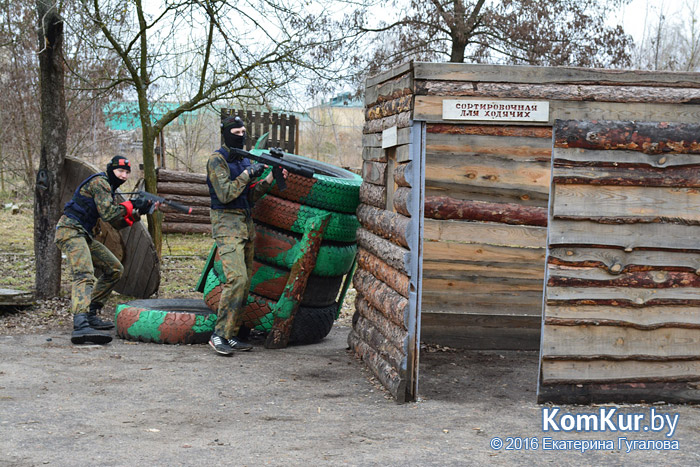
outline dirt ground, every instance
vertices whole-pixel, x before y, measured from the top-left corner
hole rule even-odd
[[[538,352],[470,351],[428,346],[421,349],[419,401],[400,405],[390,398],[367,369],[347,351],[348,323],[352,315],[351,295],[330,335],[319,344],[268,351],[257,341],[255,351],[228,358],[216,356],[206,345],[178,346],[139,343],[116,339],[106,346],[74,346],[70,343],[69,276],[64,272],[62,296],[17,312],[0,309],[0,466],[109,466],[290,465],[411,466],[493,465],[700,465],[700,413],[696,406],[648,405],[561,407],[561,413],[590,414],[607,407],[625,414],[659,412],[679,415],[676,432],[669,438],[658,432],[543,432],[543,411],[551,407],[536,404]],[[0,209],[0,287],[29,290],[34,282],[34,262],[31,229],[31,211],[28,207],[17,216]],[[192,292],[212,242],[206,237],[172,235],[165,239],[160,298],[202,298]],[[548,437],[559,442],[613,440],[614,448],[581,452],[573,447],[561,450],[545,449],[541,444]],[[679,444],[677,450],[630,450],[618,440],[673,440]],[[108,302],[109,309],[130,299],[116,294]],[[495,437],[517,449],[492,449]]]
[[[427,347],[421,352],[420,399],[415,403],[397,404],[380,387],[369,371],[347,351],[348,326],[339,323],[320,344],[267,351],[259,341],[252,352],[221,358],[205,345],[157,345],[116,339],[107,346],[72,346],[68,325],[40,333],[16,334],[6,327],[0,336],[0,466],[75,465],[251,465],[407,465],[416,466],[491,465],[699,465],[700,413],[695,406],[653,406],[659,412],[680,415],[673,439],[679,443],[676,451],[618,449],[618,437],[637,440],[666,438],[663,433],[577,432],[544,433],[542,429],[542,406],[536,403],[537,352],[467,351]],[[544,450],[541,443],[545,436],[558,440],[614,440],[615,448],[596,451]],[[493,437],[537,438],[538,449],[495,450],[490,447]],[[646,413],[650,405],[613,406],[625,413]],[[561,410],[574,413],[592,413],[600,408],[564,406]]]

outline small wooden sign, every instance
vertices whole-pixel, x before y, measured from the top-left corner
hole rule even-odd
[[[382,148],[384,149],[392,147],[398,145],[398,131],[397,126],[393,126],[393,127],[383,130],[382,135]]]
[[[545,122],[549,121],[549,101],[530,101],[470,99],[444,99],[443,104],[443,120],[475,120],[498,121],[522,121]]]

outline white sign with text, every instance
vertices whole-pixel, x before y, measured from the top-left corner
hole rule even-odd
[[[443,104],[443,120],[477,120],[500,121],[522,121],[545,122],[549,121],[549,101],[516,101],[473,99],[444,99]]]

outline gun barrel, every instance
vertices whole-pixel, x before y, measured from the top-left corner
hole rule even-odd
[[[137,195],[155,203],[160,203],[168,205],[177,210],[187,214],[192,214],[193,208],[189,207],[173,201],[168,200],[165,198],[157,196],[142,190],[134,192],[120,192],[120,194],[125,195]]]

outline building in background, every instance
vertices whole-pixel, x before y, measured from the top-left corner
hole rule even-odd
[[[353,97],[351,93],[344,93],[336,96],[327,101],[309,108],[307,112],[299,117],[299,151],[301,155],[319,160],[338,166],[350,169],[359,169],[362,165],[362,131],[364,123],[364,104],[361,98]]]

